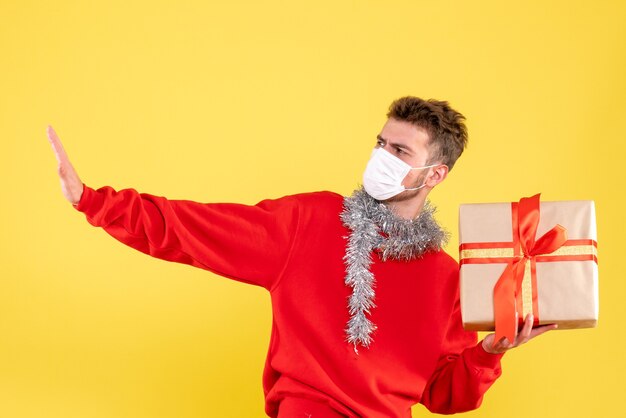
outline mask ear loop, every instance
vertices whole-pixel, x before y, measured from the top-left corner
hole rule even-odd
[[[408,191],[418,190],[426,186],[424,185],[426,184],[424,184],[420,186],[415,188],[406,188],[403,190]]]
[[[442,164],[432,164],[434,165],[430,165],[421,167],[417,167],[411,168],[411,170],[416,169],[422,169],[434,167],[441,165]],[[414,188],[405,188],[405,191],[410,191],[417,190],[421,189],[426,186],[425,181],[421,186]]]
[[[433,164],[431,165],[419,167],[411,167],[411,170],[418,169],[422,169],[429,168],[441,165],[442,164]]]

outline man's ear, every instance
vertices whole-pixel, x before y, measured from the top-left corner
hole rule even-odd
[[[433,188],[444,180],[447,176],[449,169],[447,165],[443,164],[434,168],[433,172],[427,177],[426,184],[428,188]]]

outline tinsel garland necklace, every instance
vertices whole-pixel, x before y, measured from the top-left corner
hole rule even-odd
[[[344,197],[344,207],[340,216],[344,225],[351,230],[344,258],[346,266],[345,284],[353,289],[348,301],[350,317],[346,327],[347,341],[352,344],[357,352],[357,343],[368,348],[372,342],[372,333],[378,328],[367,316],[375,305],[375,279],[370,269],[372,261],[371,254],[373,250],[378,250],[382,261],[389,259],[408,260],[420,257],[427,252],[440,250],[449,238],[449,234],[438,225],[433,216],[437,209],[427,200],[418,217],[413,220],[400,218],[385,204],[371,197],[364,189],[360,187],[350,197]]]

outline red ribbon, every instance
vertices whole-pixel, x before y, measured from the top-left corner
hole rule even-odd
[[[520,199],[519,203],[512,202],[512,212],[514,255],[513,260],[508,262],[504,271],[495,285],[494,290],[494,298],[495,334],[494,345],[505,337],[511,342],[515,341],[518,324],[524,318],[518,318],[520,296],[526,261],[531,261],[532,276],[535,277],[535,269],[536,257],[544,254],[548,254],[560,248],[567,240],[566,229],[558,224],[538,239],[535,239],[540,217],[540,193],[531,197]]]

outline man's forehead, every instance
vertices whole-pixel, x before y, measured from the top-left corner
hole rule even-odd
[[[397,120],[392,118],[390,118],[385,124],[378,136],[378,138],[391,143],[400,143],[413,148],[418,147],[426,147],[429,142],[429,136],[427,131],[425,128],[415,125],[410,122]]]

